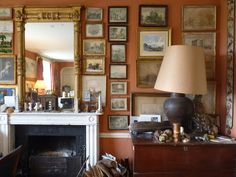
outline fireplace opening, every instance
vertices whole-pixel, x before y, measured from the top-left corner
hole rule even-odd
[[[27,177],[76,177],[82,165],[86,158],[85,156],[86,152],[86,143],[85,145],[86,131],[85,126],[33,126],[16,126],[16,144],[24,144],[27,150],[24,155],[22,170],[22,176]]]

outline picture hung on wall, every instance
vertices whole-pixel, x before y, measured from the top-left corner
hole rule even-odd
[[[167,28],[145,28],[143,27],[138,29],[138,57],[141,58],[152,58],[157,57],[161,58],[163,57],[168,46],[171,45],[171,29]]]
[[[167,5],[140,5],[139,8],[139,25],[141,26],[158,27],[166,27],[167,25],[167,9],[168,11]]]
[[[109,7],[108,8],[108,21],[110,24],[121,23],[127,23],[128,21],[128,7],[126,6],[111,6]]]
[[[108,26],[108,40],[111,42],[126,42],[128,39],[128,27],[126,26],[110,26],[112,25]]]
[[[102,8],[98,8],[88,7],[86,10],[86,19],[87,21],[91,21],[92,23],[92,21],[96,22],[98,21],[102,21],[103,17],[103,10]]]
[[[25,57],[25,69],[26,71],[25,75],[27,80],[33,80],[31,79],[36,80],[37,78],[37,61],[30,58]]]
[[[13,52],[13,34],[11,33],[0,33],[0,54],[12,54]]]
[[[111,44],[111,50],[110,48],[111,55],[110,53],[111,58],[111,62],[118,63],[126,62],[126,45],[124,44]]]
[[[0,56],[0,84],[15,84],[16,79],[15,77],[16,73],[15,68],[16,68],[15,63],[15,57],[13,56]]]
[[[101,39],[86,39],[84,40],[83,41],[83,54],[86,55],[105,55],[105,40]]]
[[[186,45],[189,45],[201,47],[203,48],[206,55],[211,55],[215,56],[216,44],[216,33],[214,32],[184,32],[182,36],[182,43]]]
[[[12,8],[4,7],[2,8],[0,8],[0,19],[11,19],[12,17]]]
[[[120,95],[127,94],[127,82],[123,81],[117,81],[119,82],[113,81],[110,83],[110,94],[113,95]]]
[[[127,115],[113,115],[108,117],[109,121],[108,119],[108,125],[109,123],[108,128],[111,130],[123,130],[128,129],[129,121],[129,116]]]
[[[4,104],[4,97],[7,96],[12,96],[16,95],[16,88],[15,87],[11,87],[3,86],[5,87],[0,87],[0,105],[3,104]]]
[[[33,89],[34,89],[34,86],[36,82],[36,80],[30,80],[32,79],[28,80],[28,78],[25,82],[25,91],[28,92]]]
[[[127,109],[127,98],[111,98],[111,110],[114,111],[126,111]]]
[[[127,79],[127,64],[110,64],[110,79]]]
[[[214,5],[185,5],[187,6],[183,6],[182,15],[182,23],[183,21],[182,27],[183,31],[193,31],[212,30],[216,30],[216,6]]]
[[[86,24],[86,37],[89,38],[99,38],[104,37],[103,30],[103,24]]]
[[[161,115],[161,119],[162,121],[167,120],[167,118],[164,113],[163,106],[164,101],[169,97],[170,97],[170,94],[168,93],[132,93],[131,96],[132,101],[131,104],[131,108],[132,108],[131,112],[133,116],[138,116],[141,114],[158,115],[158,114]]]
[[[94,75],[99,74],[104,74],[105,72],[105,57],[101,57],[100,56],[96,57],[85,57],[84,61],[83,64],[84,62],[83,73],[86,74],[90,74]]]
[[[11,20],[1,20],[0,23],[0,33],[13,33],[13,21]]]
[[[163,60],[150,59],[147,59],[143,60],[138,60],[136,61],[137,65],[136,64],[137,80],[137,87],[141,87],[154,88],[154,87],[157,77],[162,61]]]

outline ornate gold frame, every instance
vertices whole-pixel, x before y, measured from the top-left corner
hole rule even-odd
[[[77,112],[79,111],[79,98],[81,98],[81,71],[81,65],[80,61],[81,55],[81,17],[80,19],[81,13],[81,6],[61,7],[57,8],[49,7],[38,7],[40,8],[32,7],[28,7],[23,6],[19,7],[15,7],[14,10],[15,32],[16,37],[15,39],[17,59],[17,80],[19,100],[20,104],[19,107],[22,111],[23,105],[25,98],[25,59],[24,61],[25,55],[25,23],[30,22],[74,22],[74,56],[75,80],[74,111]]]

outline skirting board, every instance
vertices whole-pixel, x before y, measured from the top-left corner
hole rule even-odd
[[[100,133],[100,138],[130,138],[130,133]]]

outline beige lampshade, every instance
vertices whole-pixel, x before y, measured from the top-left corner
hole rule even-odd
[[[202,48],[192,46],[180,45],[174,45],[167,48],[157,79],[154,87],[155,89],[169,92],[189,94],[203,94],[207,93],[207,87],[206,74],[205,63],[204,52]]]
[[[36,89],[45,89],[46,86],[44,80],[37,80],[34,87]]]

